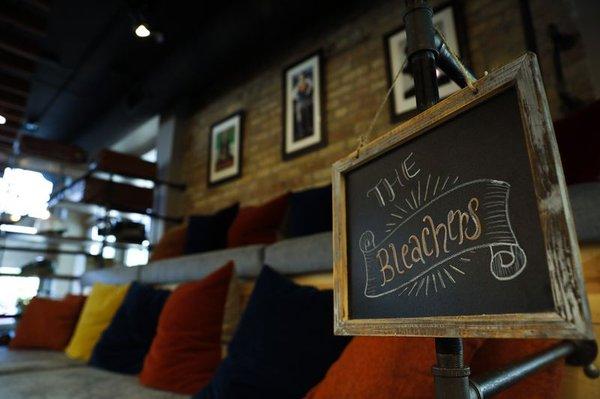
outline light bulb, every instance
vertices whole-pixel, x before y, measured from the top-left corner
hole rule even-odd
[[[0,125],[1,125],[5,124],[7,120],[6,119],[3,115],[0,115]]]
[[[150,36],[151,32],[150,31],[146,26],[146,25],[142,23],[138,25],[135,30],[135,33],[138,37],[143,38]]]

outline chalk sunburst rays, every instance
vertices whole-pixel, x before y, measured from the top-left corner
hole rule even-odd
[[[406,218],[415,213],[425,206],[439,195],[453,187],[458,183],[460,177],[442,176],[433,177],[429,173],[424,183],[420,180],[417,181],[405,198],[400,199],[395,203],[392,204],[393,208],[390,214],[392,220],[386,224],[386,234],[388,234],[400,223]],[[436,268],[415,281],[405,286],[398,294],[398,296],[406,295],[408,296],[433,295],[456,283],[459,278],[466,275],[462,268],[462,265],[456,266],[457,262],[468,263],[471,259],[465,254],[451,262],[455,264],[447,263]]]
[[[426,178],[426,183],[422,184],[420,179],[417,181],[417,185],[411,189],[409,194],[403,200],[399,199],[397,203],[393,203],[393,208],[390,214],[392,220],[386,224],[385,234],[390,233],[396,226],[396,225],[409,216],[428,204],[428,200],[430,201],[438,195],[456,185],[459,180],[458,176],[452,178],[449,176],[439,176],[432,178],[431,173]]]
[[[438,267],[420,278],[404,287],[398,294],[398,296],[404,295],[418,297],[416,296],[423,295],[427,296],[436,294],[452,285],[457,283],[457,279],[459,279],[466,274],[462,268],[450,263]],[[459,262],[467,264],[472,260],[464,254],[452,262],[456,264],[456,260],[461,261]],[[476,251],[469,251],[469,253],[473,253]]]

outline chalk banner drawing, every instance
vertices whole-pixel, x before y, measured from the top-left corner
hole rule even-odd
[[[422,191],[420,182],[403,201],[394,201],[394,211],[389,214],[395,221],[387,224],[386,236],[378,240],[370,229],[361,234],[358,244],[363,256],[366,273],[365,296],[371,299],[396,292],[400,295],[432,295],[456,282],[455,278],[466,275],[464,266],[470,262],[469,256],[479,250],[489,250],[490,257],[489,268],[492,276],[499,281],[506,281],[515,278],[525,269],[527,262],[526,254],[519,244],[511,227],[508,207],[510,186],[507,182],[490,179],[480,179],[458,184],[458,176],[449,183],[450,178],[433,177],[429,175]]]

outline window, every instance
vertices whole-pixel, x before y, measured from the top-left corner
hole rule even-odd
[[[47,219],[50,215],[48,209],[48,201],[53,188],[53,184],[45,178],[41,173],[22,169],[15,169],[8,167],[4,171],[3,175],[0,179],[0,213],[6,213],[12,216],[14,221],[18,221],[23,216],[27,215],[34,218]]]
[[[157,161],[157,150],[155,147],[147,152],[143,154],[142,154],[141,158],[146,161],[156,163]]]
[[[33,218],[45,219],[49,218],[48,201],[54,185],[45,178],[41,173],[22,169],[6,167],[0,181],[0,213],[9,214],[11,221],[17,222],[24,216],[29,216]],[[38,277],[13,277],[1,276],[0,281],[0,314],[16,314],[18,310],[18,301],[29,299],[36,295],[40,281]],[[32,227],[8,224],[1,224],[0,230],[21,233],[34,234],[38,231]],[[19,268],[12,264],[5,266],[0,263],[0,273],[7,274],[16,274],[20,272]],[[5,260],[3,256],[0,260]]]

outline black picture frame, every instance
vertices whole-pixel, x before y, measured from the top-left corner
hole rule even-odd
[[[282,159],[285,161],[304,155],[327,145],[326,119],[325,104],[325,82],[323,70],[324,64],[324,58],[322,48],[285,67],[282,73],[282,123],[281,146]],[[308,140],[307,145],[301,145],[296,149],[288,149],[289,137],[294,134],[289,129],[289,120],[288,116],[291,111],[288,109],[290,93],[288,87],[288,75],[298,68],[311,62],[316,66],[318,72],[317,79],[312,79],[318,83],[314,84],[316,93],[313,97],[318,103],[318,107],[313,107],[313,126],[316,127],[314,134],[306,137],[316,137],[312,140]],[[315,115],[319,120],[314,122]]]
[[[468,46],[468,38],[465,26],[464,8],[462,0],[454,0],[445,2],[434,8],[434,24],[437,16],[449,9],[452,11],[454,31],[459,57],[466,66],[470,65]],[[395,35],[402,34],[405,30],[404,24],[385,34],[383,38],[387,81],[389,87],[392,85],[394,77],[393,67],[392,63],[390,42]],[[397,110],[397,101],[396,88],[392,92],[390,96],[389,105],[390,119],[392,123],[399,123],[417,114],[416,107],[399,112]],[[443,89],[440,92],[440,98],[444,98],[451,93],[444,93]],[[452,92],[458,90],[457,85]]]
[[[207,169],[207,183],[208,187],[214,187],[229,182],[238,178],[242,175],[243,159],[243,150],[245,113],[243,110],[239,110],[212,124],[210,128],[209,135],[208,160]],[[213,147],[216,143],[213,136],[223,131],[216,130],[222,127],[226,129],[230,123],[237,124],[237,131],[234,130],[234,135],[237,135],[237,144],[233,156],[233,173],[229,172],[222,172],[223,176],[214,176],[213,163],[214,158],[213,153]]]

